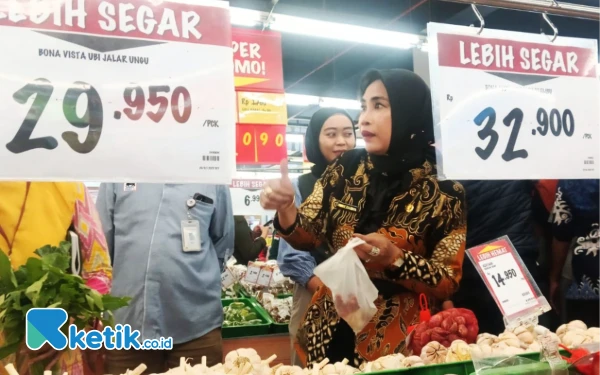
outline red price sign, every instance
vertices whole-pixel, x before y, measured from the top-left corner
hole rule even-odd
[[[236,162],[239,164],[264,164],[279,163],[282,159],[287,157],[287,147],[285,139],[286,129],[286,125],[264,125],[242,124],[237,124],[236,129]]]

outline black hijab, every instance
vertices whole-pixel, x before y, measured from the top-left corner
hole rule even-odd
[[[319,140],[321,130],[325,122],[334,115],[343,115],[349,118],[353,125],[352,128],[354,135],[356,138],[354,123],[350,115],[345,110],[337,108],[322,108],[314,113],[307,128],[305,138],[305,146],[307,159],[314,164],[311,169],[312,174],[319,178],[325,170],[329,163],[327,161],[320,149]]]
[[[431,97],[430,91],[426,83],[417,75],[411,71],[400,69],[370,71],[364,76],[360,86],[361,97],[369,85],[377,80],[381,80],[386,88],[391,108],[392,126],[390,145],[386,155],[369,155],[374,167],[367,190],[367,199],[362,213],[355,229],[356,232],[365,234],[376,232],[387,216],[387,212],[392,199],[397,195],[408,189],[412,180],[411,169],[419,168],[428,160],[435,168],[435,149],[431,145],[434,141],[434,136]]]
[[[434,141],[431,95],[429,87],[419,76],[410,71],[402,69],[368,71],[363,78],[360,87],[361,98],[369,85],[377,80],[381,80],[386,88],[390,104],[392,121],[392,127],[390,143],[387,155],[369,155],[377,172],[391,176],[399,174],[421,166],[427,160],[435,164],[435,150],[431,145]]]

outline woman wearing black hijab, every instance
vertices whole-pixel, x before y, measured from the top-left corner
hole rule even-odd
[[[313,297],[298,335],[298,352],[304,363],[313,363],[328,358],[333,362],[346,358],[356,365],[393,353],[407,353],[406,340],[408,328],[419,321],[419,294],[425,294],[433,313],[456,291],[460,280],[465,247],[466,221],[464,190],[459,183],[452,181],[438,181],[436,177],[432,112],[430,91],[424,81],[412,72],[404,70],[370,71],[363,79],[360,89],[362,108],[359,120],[360,129],[366,144],[365,150],[357,149],[346,153],[328,167],[317,183],[311,195],[298,210],[294,203],[293,188],[287,174],[287,164],[282,161],[282,179],[268,181],[261,194],[261,203],[265,208],[277,210],[274,223],[282,237],[296,249],[309,251],[322,242],[327,242],[334,251],[344,246],[353,235],[367,243],[354,248],[380,294],[375,302],[378,312],[361,331],[355,334],[337,312],[329,288],[321,287]]]
[[[296,201],[300,203],[310,196],[317,181],[328,165],[343,153],[355,148],[356,136],[352,119],[346,111],[336,108],[323,108],[315,112],[307,128],[305,139],[305,146],[307,158],[313,165],[310,172],[300,176],[297,182]],[[289,332],[293,342],[302,318],[313,295],[322,283],[313,273],[314,268],[329,256],[329,249],[325,243],[313,249],[309,252],[296,250],[283,240],[279,240],[278,245],[275,240],[271,250],[278,246],[277,262],[283,275],[292,279],[295,283],[292,312],[289,327]],[[292,351],[292,364],[301,365],[293,350]]]

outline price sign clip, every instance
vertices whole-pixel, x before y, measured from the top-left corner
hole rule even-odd
[[[519,326],[537,324],[539,315],[551,310],[550,305],[542,293],[507,235],[497,239],[472,248],[467,250],[467,254],[477,270],[504,316],[504,322],[507,329],[513,329]]]

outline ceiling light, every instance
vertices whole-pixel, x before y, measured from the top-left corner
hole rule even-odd
[[[311,106],[311,105],[323,107],[335,107],[352,110],[359,110],[361,107],[360,102],[357,100],[337,98],[325,97],[321,97],[308,95],[296,94],[290,94],[286,93],[285,96],[287,105],[304,106]]]
[[[264,22],[270,21],[268,25],[270,29],[286,33],[292,33],[315,37],[319,37],[345,41],[355,43],[360,43],[394,48],[409,49],[419,44],[421,36],[414,34],[371,28],[348,24],[323,21],[280,14],[272,14],[270,20],[267,13],[243,8],[229,7],[230,11],[231,23],[234,25],[252,27],[260,25]]]

